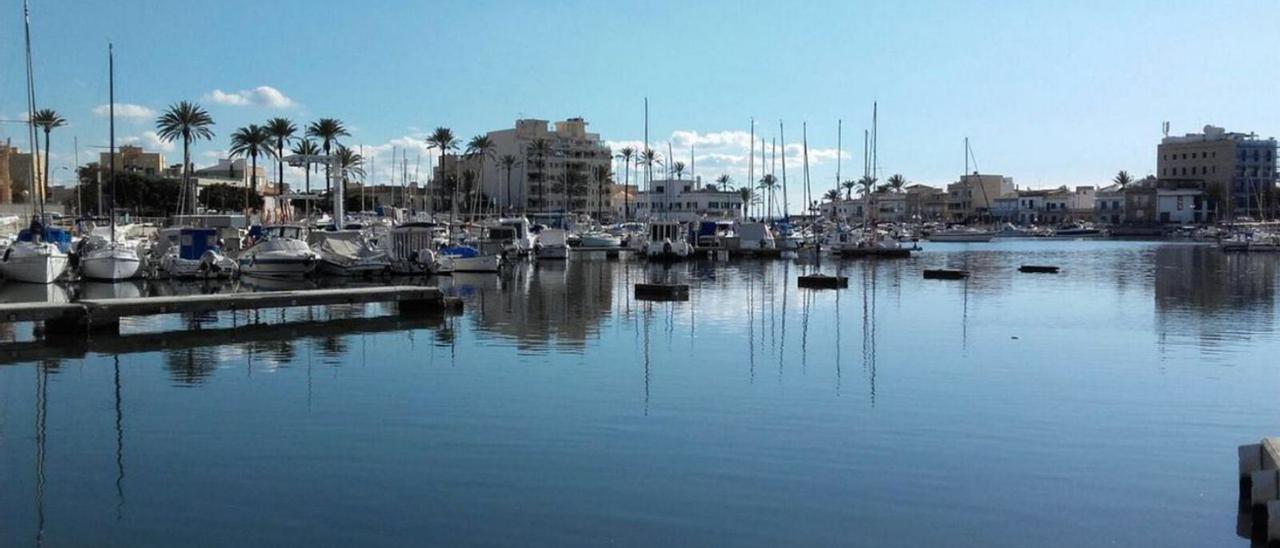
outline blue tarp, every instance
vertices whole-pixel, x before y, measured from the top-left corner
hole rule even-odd
[[[444,248],[440,251],[442,255],[466,258],[472,258],[480,255],[479,251],[472,247],[468,246],[453,246]]]
[[[216,247],[217,235],[216,230],[211,228],[184,228],[180,230],[179,247],[179,257],[185,260],[199,260],[208,249]]]

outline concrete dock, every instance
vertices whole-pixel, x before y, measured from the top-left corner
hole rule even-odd
[[[0,304],[0,322],[44,321],[47,334],[72,336],[90,333],[118,333],[120,319],[124,317],[166,314],[253,310],[308,306],[386,302],[398,302],[402,314],[427,313],[459,307],[461,302],[446,297],[438,288],[413,286],[375,287],[287,291],[135,298],[89,299],[68,303],[16,303]]]
[[[1242,509],[1247,512],[1250,529],[1265,531],[1265,540],[1269,542],[1280,541],[1280,438],[1270,437],[1262,440],[1258,443],[1239,446],[1238,451]]]

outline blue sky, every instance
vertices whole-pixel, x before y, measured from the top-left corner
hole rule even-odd
[[[438,2],[212,1],[206,2],[32,0],[39,107],[57,108],[72,124],[54,133],[54,164],[72,165],[72,135],[80,138],[82,162],[107,139],[106,121],[93,110],[107,102],[105,44],[113,40],[117,54],[117,101],[139,117],[117,117],[119,139],[152,144],[152,113],[180,99],[196,100],[212,111],[217,138],[196,150],[196,164],[212,163],[235,128],[280,114],[302,122],[326,115],[343,119],[354,131],[347,144],[362,145],[386,165],[392,144],[419,150],[422,133],[441,125],[464,137],[509,126],[518,116],[557,119],[582,115],[608,141],[638,141],[643,133],[643,98],[650,98],[650,139],[663,152],[669,139],[686,162],[689,144],[698,144],[698,175],[729,173],[740,183],[746,181],[742,133],[753,116],[766,138],[776,137],[778,120],[785,121],[788,144],[799,144],[801,122],[809,123],[812,179],[822,189],[834,182],[836,119],[845,120],[845,178],[861,175],[861,130],[869,126],[872,101],[879,101],[881,177],[900,172],[913,181],[942,185],[963,171],[963,137],[970,137],[980,169],[1013,177],[1021,187],[1106,183],[1120,168],[1141,176],[1153,171],[1161,121],[1169,120],[1175,133],[1198,131],[1206,122],[1269,136],[1280,134],[1280,111],[1273,107],[1280,88],[1273,57],[1280,48],[1280,3],[1270,0],[1201,2],[815,1],[803,2]],[[13,120],[24,112],[22,51],[16,39],[0,53],[0,118]],[[0,0],[5,36],[21,37],[20,0]],[[0,133],[26,146],[22,126],[5,122]],[[799,157],[788,156],[789,179],[799,181]],[[180,161],[180,150],[167,151],[170,162]]]

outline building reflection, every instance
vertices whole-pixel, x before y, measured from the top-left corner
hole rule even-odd
[[[1275,320],[1275,286],[1280,258],[1270,254],[1224,253],[1212,246],[1160,246],[1154,253],[1154,279],[1155,325],[1160,334],[1194,337],[1210,347],[1229,337],[1273,332]]]
[[[522,348],[537,348],[551,343],[572,348],[583,348],[588,338],[598,332],[603,320],[610,315],[614,293],[613,276],[627,265],[605,261],[571,260],[562,262],[543,261],[517,264],[504,282],[505,290],[480,287],[467,297],[467,306],[477,329],[510,337]]]

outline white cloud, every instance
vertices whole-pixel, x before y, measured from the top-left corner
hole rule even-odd
[[[290,108],[296,104],[293,100],[274,87],[268,86],[259,86],[254,88],[237,92],[226,92],[217,88],[205,96],[206,100],[225,105],[236,106],[255,106],[273,108]]]
[[[156,112],[148,107],[140,105],[123,103],[115,103],[115,117],[120,118],[143,120],[155,117]],[[104,117],[109,116],[110,112],[110,104],[104,104],[94,107],[92,111],[95,116]]]
[[[141,135],[124,137],[121,141],[124,144],[136,144],[141,146],[145,151],[158,151],[170,153],[176,150],[176,143],[163,140],[159,136],[155,131],[145,131]]]

